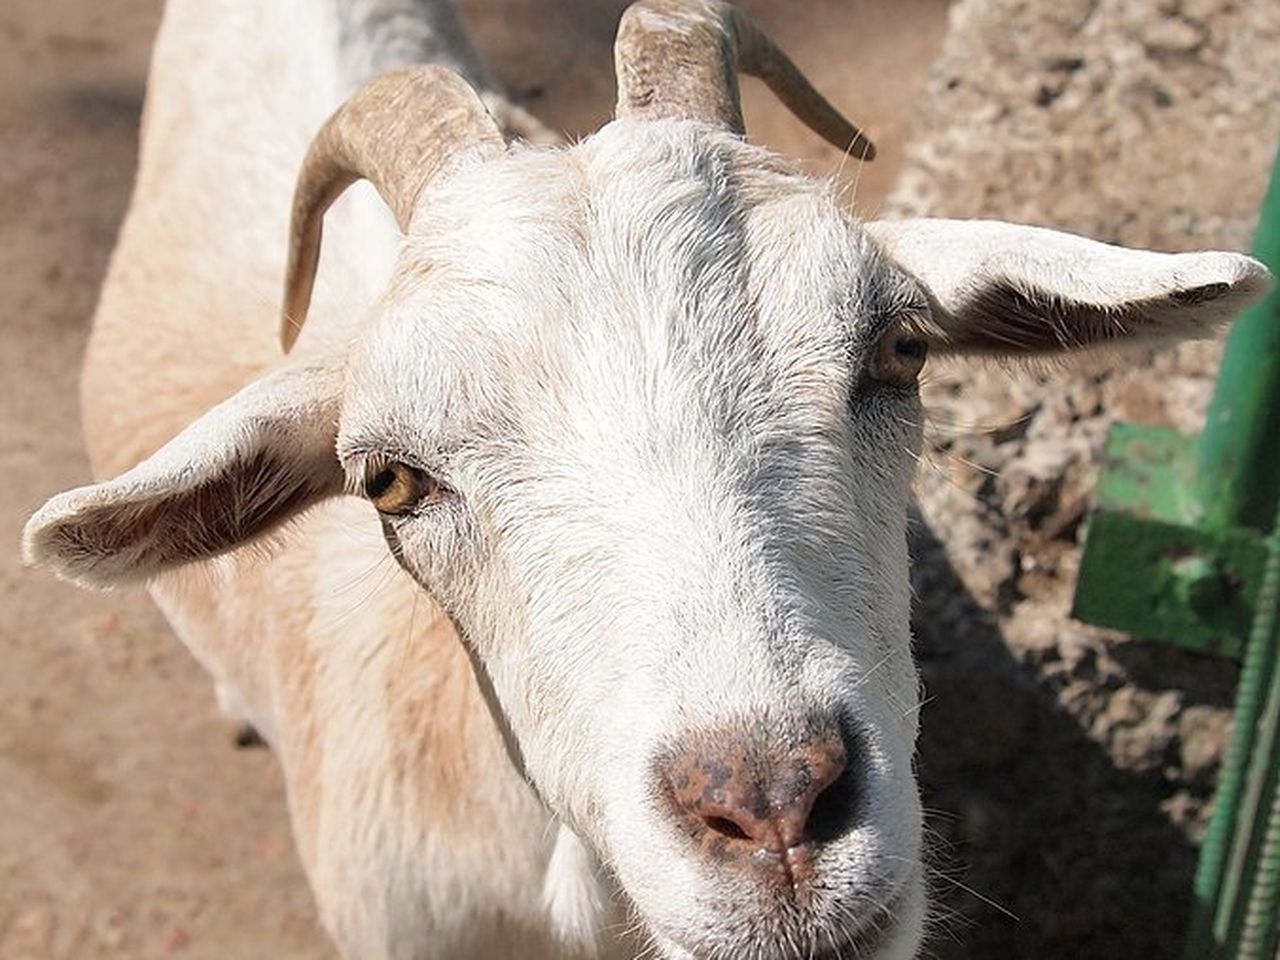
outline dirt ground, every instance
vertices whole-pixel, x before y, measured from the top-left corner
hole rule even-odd
[[[0,959],[181,957],[215,960],[279,960],[330,957],[291,846],[279,775],[266,751],[236,751],[204,678],[142,594],[88,595],[21,568],[15,549],[24,518],[48,495],[88,479],[78,426],[78,364],[97,290],[130,190],[147,56],[161,8],[156,0],[5,0],[0,15],[0,349],[0,470],[8,479],[0,515],[0,673]],[[846,164],[844,175],[868,210],[883,202],[903,153],[906,117],[944,35],[947,0],[827,0],[802,4],[757,0],[745,3],[826,91],[876,138],[882,158],[862,171]],[[607,115],[612,95],[609,42],[622,2],[615,0],[473,0],[462,4],[476,37],[506,81],[551,123],[573,133],[585,133]],[[829,173],[842,159],[800,128],[751,82],[746,107],[752,135]]]

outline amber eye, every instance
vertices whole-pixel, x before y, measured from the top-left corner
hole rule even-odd
[[[900,327],[895,327],[884,334],[877,343],[868,366],[868,373],[876,379],[899,385],[909,386],[917,380],[927,358],[927,344],[922,338],[912,335]]]
[[[365,495],[382,514],[403,514],[411,511],[421,503],[439,498],[445,491],[443,485],[420,469],[401,462],[380,464],[370,470],[365,482]]]

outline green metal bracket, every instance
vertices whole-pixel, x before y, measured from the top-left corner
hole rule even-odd
[[[1161,638],[1193,650],[1240,657],[1254,615],[1267,554],[1265,538],[1253,530],[1234,528],[1215,529],[1192,525],[1184,493],[1195,458],[1194,442],[1173,431],[1117,422],[1108,436],[1095,512],[1091,515],[1072,614],[1077,618],[1146,636]]]
[[[1280,292],[1279,288],[1236,320],[1229,337],[1204,431],[1193,439],[1172,431],[1117,422],[1109,434],[1094,514],[1090,518],[1073,611],[1078,618],[1205,652],[1243,657],[1233,728],[1195,878],[1195,905],[1185,951],[1186,960],[1280,960],[1280,507]],[[1278,157],[1260,220],[1254,253],[1280,275],[1280,161]]]

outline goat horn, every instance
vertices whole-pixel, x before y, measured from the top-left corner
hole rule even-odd
[[[465,150],[502,151],[504,136],[478,96],[459,75],[440,66],[420,66],[383,74],[360,88],[334,113],[314,137],[301,168],[293,199],[281,334],[284,350],[290,349],[302,327],[310,303],[319,256],[323,215],[340,194],[358,179],[369,179],[392,211],[402,232],[408,229],[421,188],[451,158]]]
[[[739,10],[721,0],[643,0],[630,6],[622,17],[614,50],[618,89],[616,116],[649,119],[681,118],[699,120],[744,133],[737,77],[739,71],[760,78],[803,123],[836,147],[853,152],[866,161],[875,158],[875,148],[871,141],[817,92],[791,60]]]

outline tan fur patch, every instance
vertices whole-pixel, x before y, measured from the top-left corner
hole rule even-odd
[[[386,672],[387,735],[392,779],[409,818],[461,837],[483,831],[483,812],[486,798],[475,796],[476,783],[506,762],[461,642],[444,614],[424,595],[416,600],[416,624],[397,641]]]
[[[273,650],[275,672],[279,682],[276,689],[281,731],[280,759],[285,768],[294,834],[301,859],[309,871],[315,866],[318,850],[321,813],[324,802],[322,785],[324,750],[322,706],[317,702],[317,689],[324,666],[320,652],[314,642],[301,634],[278,638]]]

